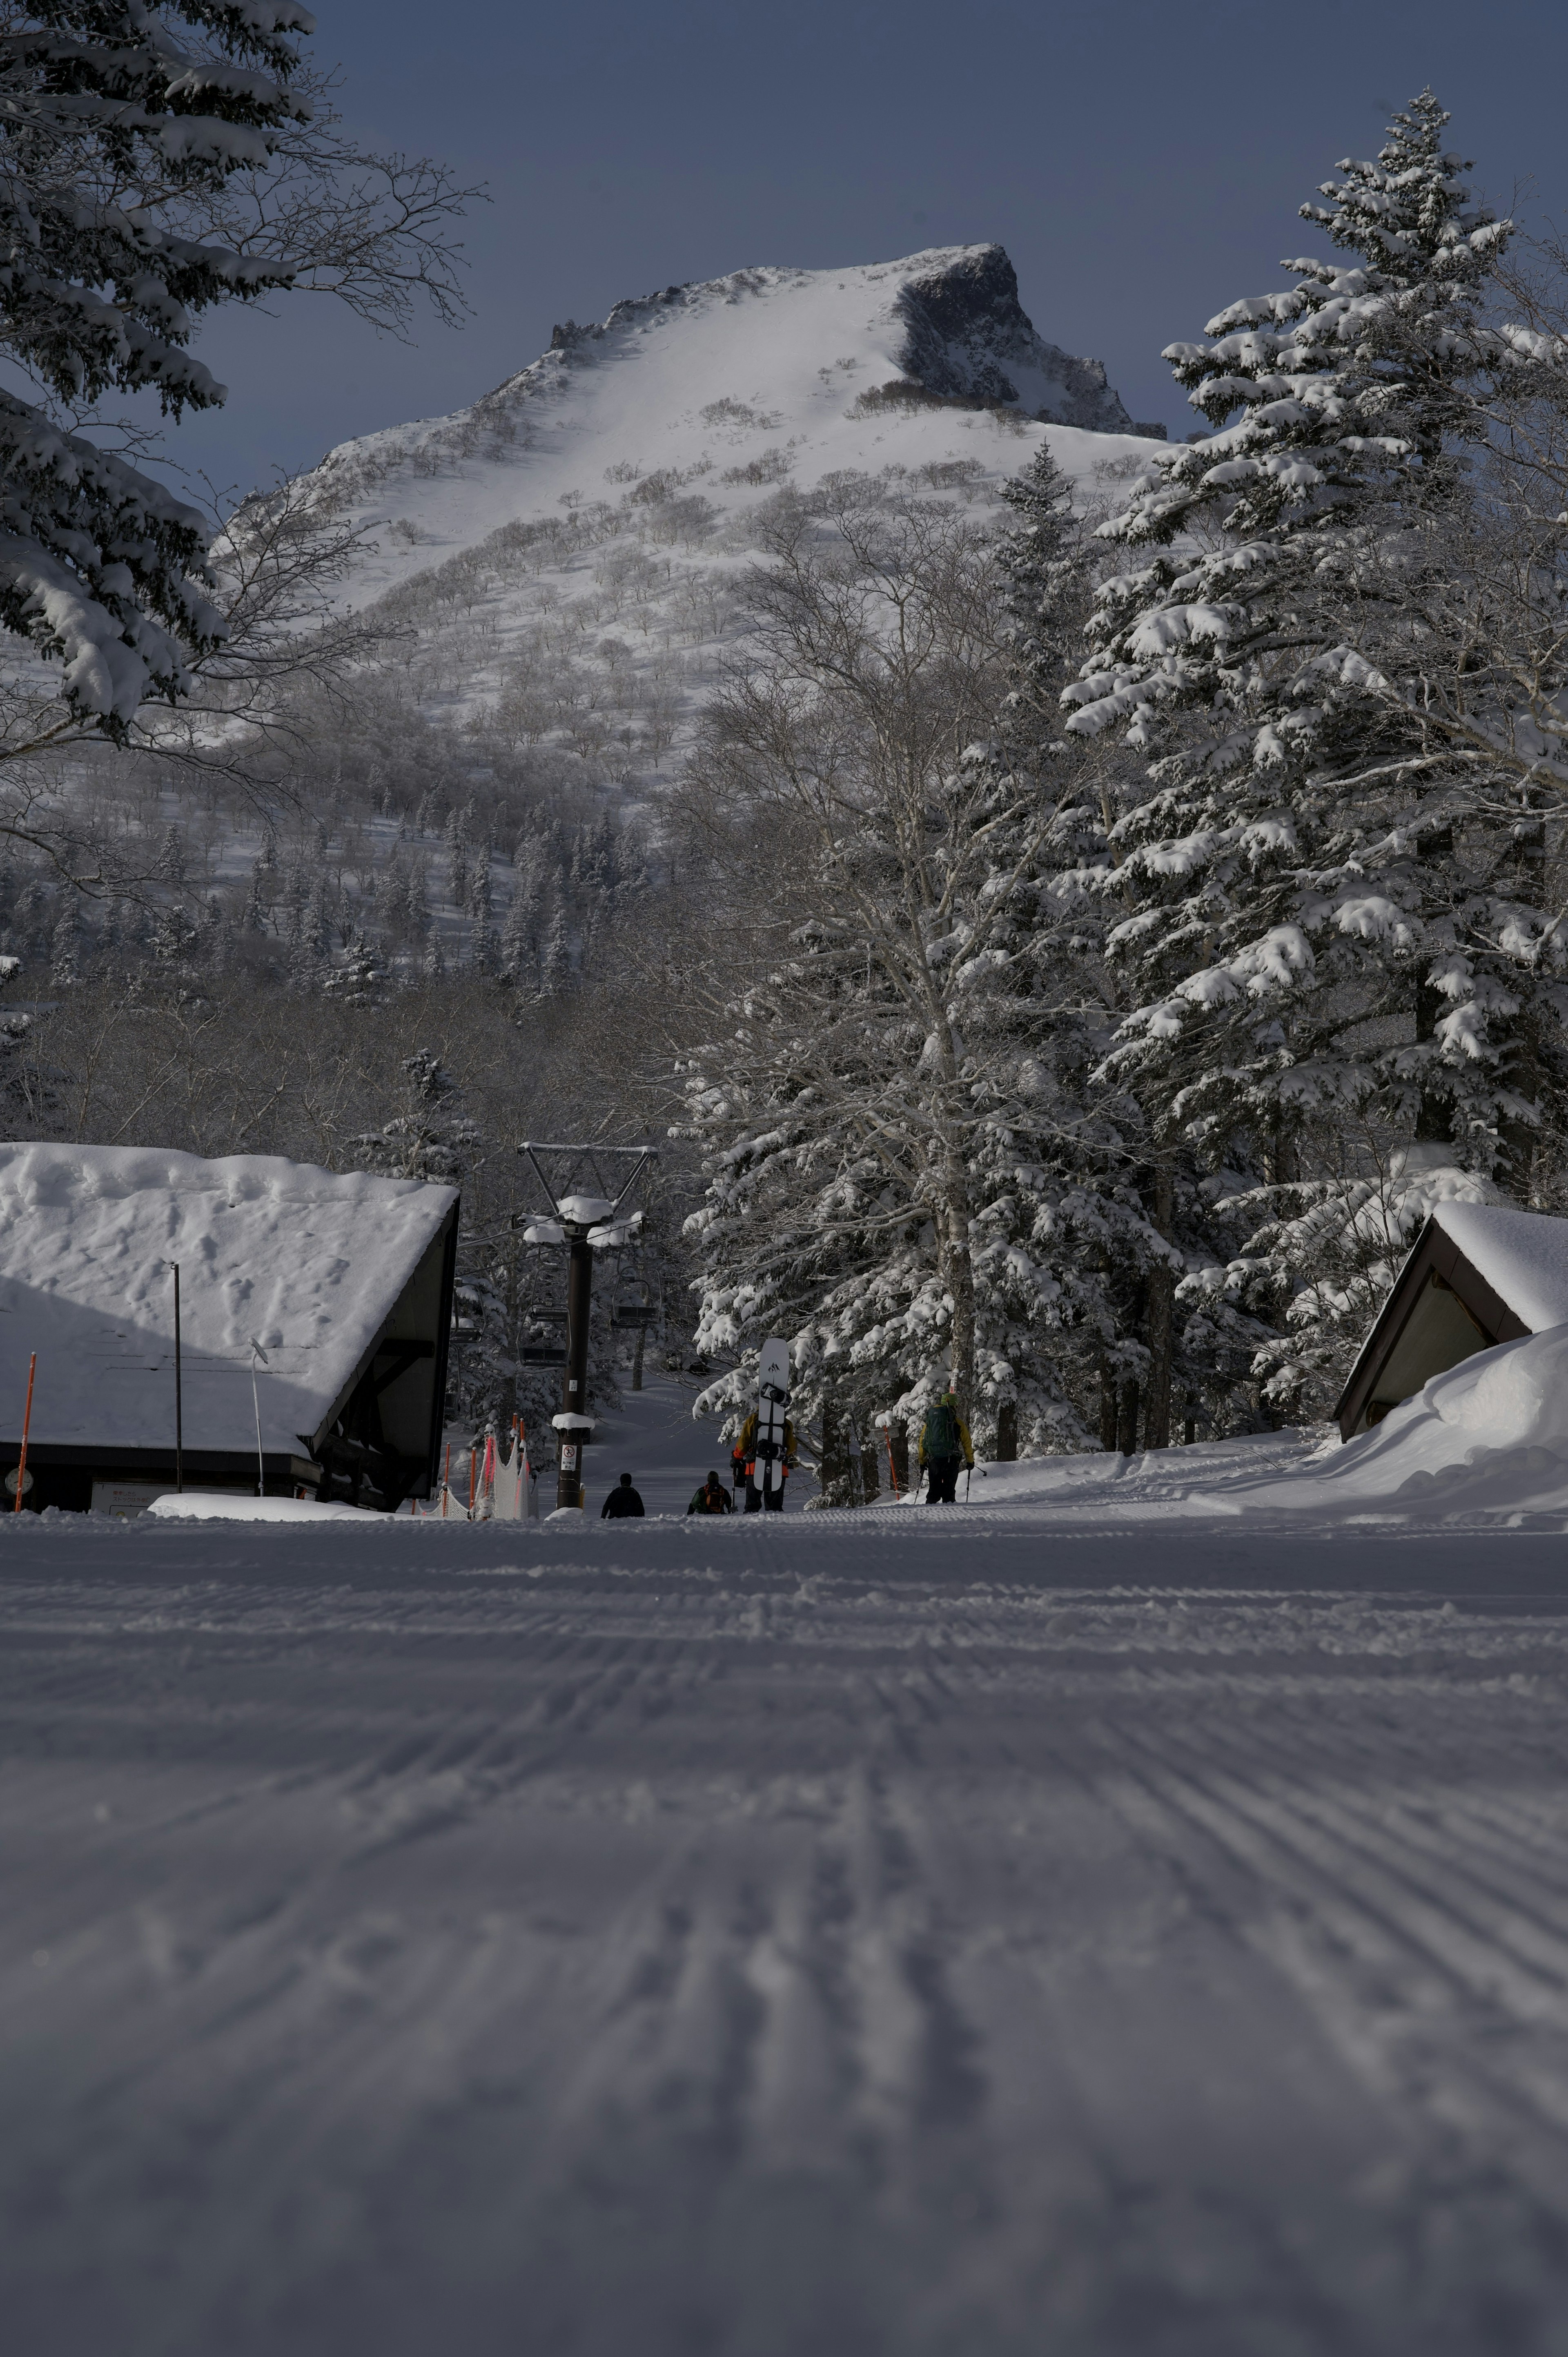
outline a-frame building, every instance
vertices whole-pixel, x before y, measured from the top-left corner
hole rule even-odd
[[[175,1484],[176,1412],[173,1264],[180,1265],[183,1474],[187,1487],[256,1491],[259,1472],[268,1495],[306,1493],[386,1509],[435,1489],[452,1311],[458,1200],[454,1189],[250,1155],[207,1160],[177,1152],[36,1143],[0,1145],[0,1475],[17,1466],[30,1355],[38,1354],[27,1458],[27,1505],[131,1510]]]
[[[1379,1423],[1391,1408],[1419,1392],[1428,1380],[1476,1353],[1503,1342],[1568,1322],[1568,1220],[1491,1205],[1456,1202],[1439,1204],[1427,1219],[1359,1356],[1334,1414],[1345,1439]]]

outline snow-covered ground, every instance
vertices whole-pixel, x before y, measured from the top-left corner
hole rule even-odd
[[[591,1508],[625,1462],[653,1512],[643,1524],[123,1524],[23,1515],[0,1523],[1,2187],[8,2343],[132,2357],[422,2357],[433,2348],[598,2357],[1202,2356],[1562,2350],[1568,2239],[1568,1496],[1510,1529],[1501,1494],[1401,1495],[1405,1458],[1460,1463],[1494,1437],[1553,1457],[1551,1337],[1487,1354],[1333,1459],[1301,1437],[987,1474],[983,1504],[705,1522],[675,1519],[714,1447],[667,1388],[635,1396],[589,1462]]]

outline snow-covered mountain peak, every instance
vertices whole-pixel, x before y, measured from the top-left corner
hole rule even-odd
[[[878,331],[885,359],[899,379],[938,398],[1017,409],[1033,418],[1104,432],[1138,432],[1098,361],[1074,357],[1040,338],[1020,305],[1015,267],[1000,244],[929,249],[894,263],[812,272],[770,266],[742,270],[718,280],[675,286],[616,305],[602,327],[566,323],[553,333],[552,351],[581,353],[585,347],[626,332],[641,332],[657,315],[693,315],[764,296],[780,305],[779,326],[805,345],[815,340],[811,330],[835,314],[851,313],[841,324],[853,338]]]
[[[377,433],[333,450],[308,480],[322,503],[366,529],[370,544],[340,593],[357,607],[379,606],[420,649],[405,673],[423,708],[570,751],[610,781],[640,787],[701,707],[716,657],[736,627],[736,587],[756,554],[758,515],[786,485],[804,493],[844,471],[908,481],[914,491],[984,510],[1046,436],[1066,473],[1093,497],[1099,478],[1148,453],[1098,361],[1073,357],[1041,339],[1020,306],[1014,268],[1000,245],[930,249],[896,262],[822,271],[761,266],[618,304],[601,325],[562,324],[541,358],[455,415]]]
[[[768,479],[805,481],[832,468],[897,462],[903,451],[881,448],[891,428],[945,409],[937,437],[952,440],[954,411],[990,411],[1018,425],[1037,421],[1094,434],[1153,435],[1163,429],[1134,425],[1098,361],[1073,357],[1040,337],[1020,306],[1014,266],[999,244],[930,249],[892,263],[812,271],[766,265],[618,303],[602,324],[557,326],[547,352],[464,411],[345,443],[325,458],[314,479],[336,501],[404,521],[410,543],[457,540],[541,506],[603,496],[604,484],[675,469],[732,477],[717,461],[761,436],[776,449]]]

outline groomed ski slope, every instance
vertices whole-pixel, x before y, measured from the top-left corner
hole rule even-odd
[[[144,2357],[423,2357],[433,2349],[582,2357],[1129,2357],[1561,2351],[1568,2257],[1568,1498],[1546,1507],[1551,1336],[1446,1377],[1451,1464],[1471,1454],[1483,1487],[1401,1500],[1400,1462],[1310,1507],[1283,1494],[1315,1480],[1314,1443],[1288,1435],[1090,1474],[1061,1464],[987,1476],[988,1505],[698,1523],[676,1517],[715,1451],[668,1389],[635,1397],[589,1469],[593,1501],[626,1464],[656,1512],[643,1525],[111,1525],[67,1516],[0,1522],[1,2212],[8,2342]],[[1479,1457],[1498,1363],[1536,1407],[1537,1503],[1513,1526]],[[1431,1470],[1433,1394],[1401,1414]]]

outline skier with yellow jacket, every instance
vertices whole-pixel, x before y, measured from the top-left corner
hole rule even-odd
[[[742,1426],[732,1451],[732,1481],[737,1491],[744,1478],[746,1512],[757,1512],[764,1504],[764,1495],[757,1481],[757,1439],[758,1426],[758,1415],[754,1409]],[[792,1420],[784,1418],[784,1453],[779,1487],[768,1492],[767,1501],[771,1510],[783,1511],[783,1481],[796,1463],[796,1435]]]
[[[957,1396],[950,1387],[945,1388],[924,1422],[918,1447],[918,1463],[929,1474],[927,1503],[956,1502],[956,1483],[961,1459],[972,1469],[975,1457],[970,1434],[959,1410]]]

